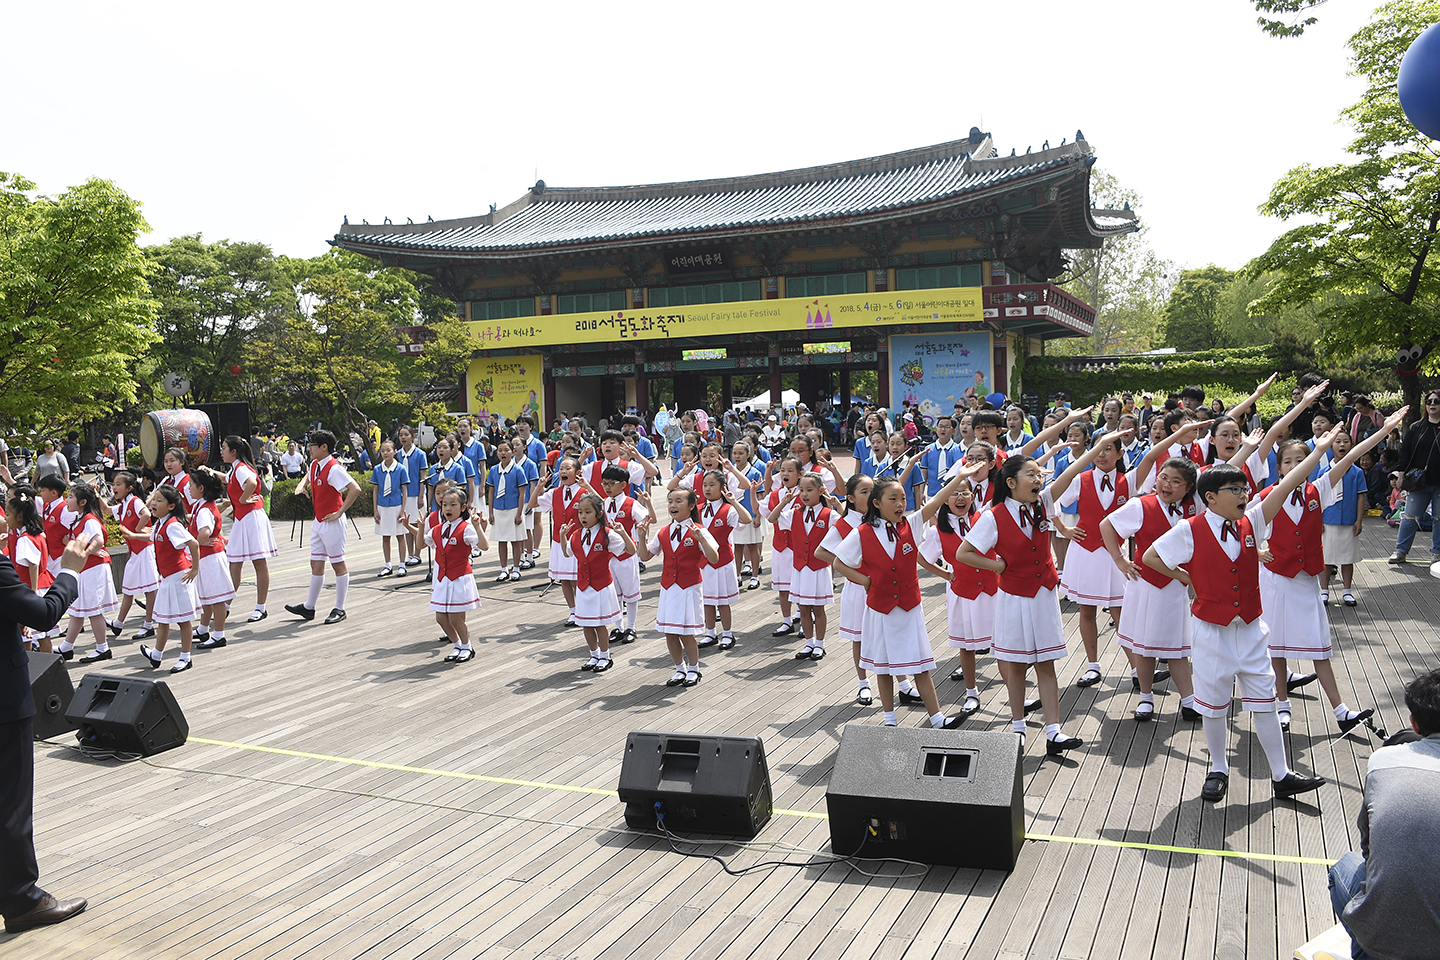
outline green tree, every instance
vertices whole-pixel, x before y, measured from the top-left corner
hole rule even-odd
[[[1307,28],[1318,22],[1317,18],[1306,14],[1327,2],[1327,0],[1252,0],[1257,11],[1263,15],[1257,21],[1263,32],[1275,37],[1289,37],[1302,35]],[[1263,14],[1278,14],[1287,19],[1270,19]]]
[[[1413,128],[1403,114],[1395,85],[1402,54],[1421,31],[1440,18],[1440,0],[1395,0],[1377,9],[1375,19],[1350,38],[1352,73],[1368,81],[1364,97],[1341,114],[1357,133],[1349,148],[1353,161],[1321,167],[1302,164],[1277,181],[1261,211],[1271,216],[1306,221],[1282,235],[1246,268],[1252,277],[1273,273],[1273,283],[1251,308],[1256,314],[1318,303],[1321,357],[1345,361],[1375,347],[1390,352],[1415,344],[1428,351],[1440,343],[1440,279],[1432,254],[1440,224],[1440,157],[1436,143]],[[1416,410],[1420,384],[1417,377],[1402,377],[1404,399]],[[1435,374],[1437,353],[1428,356],[1422,372]]]
[[[261,243],[234,243],[227,241],[206,244],[198,234],[179,237],[145,252],[151,262],[150,289],[160,304],[158,329],[163,339],[153,352],[157,370],[183,372],[191,381],[191,397],[198,402],[216,402],[245,394],[243,381],[232,372],[235,365],[243,366],[247,344],[258,333],[277,333],[294,304],[289,279],[268,246]]]
[[[157,338],[153,331],[156,309],[146,285],[146,260],[136,241],[148,228],[136,202],[109,181],[92,179],[53,198],[33,193],[36,185],[18,175],[0,172],[0,333],[8,347],[0,357],[0,421],[21,429],[71,426],[100,417],[136,400],[138,386],[132,369]]]
[[[1182,271],[1164,310],[1164,343],[1182,352],[1193,352],[1235,345],[1227,341],[1222,316],[1222,304],[1225,291],[1235,276],[1234,272],[1211,264],[1204,268]]]
[[[1171,265],[1159,257],[1150,246],[1143,218],[1140,231],[1104,240],[1099,248],[1067,250],[1068,271],[1055,282],[1096,309],[1095,330],[1090,338],[1067,338],[1047,343],[1047,353],[1062,356],[1129,354],[1149,350],[1158,338],[1161,314],[1169,292]],[[1097,206],[1120,208],[1123,204],[1138,211],[1141,201],[1137,192],[1122,187],[1112,175],[1096,170],[1092,172],[1091,194]]]

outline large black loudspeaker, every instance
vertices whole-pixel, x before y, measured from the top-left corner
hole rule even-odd
[[[211,438],[211,462],[220,462],[220,444],[226,435],[237,435],[248,442],[251,426],[250,406],[248,402],[223,402],[210,404],[191,404],[190,408],[204,411],[209,417],[214,431]]]
[[[74,686],[59,654],[29,651],[29,671],[35,708],[33,723],[34,737],[38,739],[47,739],[76,729],[76,725],[68,720],[66,714],[74,694]]]
[[[65,717],[78,726],[77,738],[86,745],[118,752],[150,755],[182,745],[188,737],[188,725],[170,689],[161,681],[90,673],[83,677]]]
[[[667,828],[673,831],[698,832],[754,837],[772,815],[771,788],[763,745],[759,738],[642,731],[633,731],[627,737],[618,790],[620,800],[626,804],[626,824],[638,829],[656,828],[655,802],[661,802]]]
[[[863,857],[892,857],[931,864],[1011,871],[1024,841],[1024,816],[1020,737],[1009,733],[850,725],[845,727],[826,796],[834,854],[853,855],[864,837]]]

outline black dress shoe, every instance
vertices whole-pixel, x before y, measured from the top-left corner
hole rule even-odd
[[[82,664],[89,664],[113,659],[113,652],[107,648],[105,651],[96,651],[86,656],[79,658],[78,662]]]
[[[1153,677],[1152,684],[1158,684],[1167,681],[1171,678],[1171,673],[1167,670],[1157,670]]]
[[[316,612],[314,608],[307,607],[302,604],[288,604],[283,607],[287,612],[299,617],[307,621],[311,621],[315,618]]]
[[[170,673],[174,674],[186,671],[192,668],[193,664],[192,660],[187,658],[180,660],[170,668]]]
[[[707,635],[702,637],[697,643],[697,648],[707,648],[717,645],[719,641],[714,635]]]
[[[1287,799],[1302,793],[1315,790],[1324,785],[1325,779],[1318,777],[1302,777],[1291,771],[1281,781],[1273,782],[1274,795],[1278,798]]]
[[[324,620],[323,623],[328,625],[343,622],[346,618],[346,612],[338,608],[334,608]]]
[[[795,628],[789,621],[783,623],[772,632],[772,636],[785,636],[797,632]]]
[[[157,634],[156,630],[153,626],[148,628],[144,628],[130,639],[137,641],[141,641],[155,638]]]
[[[1075,686],[1081,688],[1089,687],[1097,684],[1101,682],[1103,676],[1097,671],[1088,669],[1081,677],[1076,680]],[[1138,690],[1138,678],[1136,684]]]
[[[62,650],[57,647],[54,651],[63,661],[70,661],[74,659],[74,652],[73,647],[70,651]]]
[[[942,729],[954,729],[960,726],[962,722],[966,719],[967,714],[959,713],[946,718],[942,725]]]
[[[246,622],[251,623],[258,622],[266,619],[268,615],[268,611],[255,610],[249,617]]]
[[[613,658],[607,657],[602,659],[592,668],[594,673],[599,673],[608,671],[614,664]]]
[[[44,894],[38,904],[27,913],[5,919],[5,928],[8,933],[19,933],[39,926],[58,923],[84,911],[88,902],[82,898],[58,900],[50,894]]]
[[[665,685],[668,687],[676,687],[684,685],[686,681],[685,674],[682,672],[674,675],[666,681]]]
[[[1197,711],[1191,707],[1181,705],[1181,719],[1188,721],[1199,721],[1203,720],[1203,716]]]
[[[699,682],[703,675],[700,671],[696,671],[687,672],[686,678],[683,683],[687,688],[696,686]]]
[[[152,669],[158,668],[164,660],[151,657],[152,649],[142,642],[139,649],[146,661],[148,666]]]
[[[825,656],[825,649],[822,647],[814,647],[810,653],[810,659],[814,661],[822,660]]]
[[[1028,716],[1043,709],[1043,701],[1039,699],[1025,701],[1024,706],[1024,715]]]
[[[1201,795],[1202,799],[1208,802],[1217,802],[1224,798],[1228,791],[1228,774],[1216,772],[1211,772],[1205,779]]]
[[[1337,721],[1342,732],[1347,733],[1362,723],[1374,714],[1373,708],[1368,708],[1359,712],[1350,718]]]
[[[898,690],[897,693],[899,702],[903,704],[924,704],[923,697],[916,693],[902,690]]]
[[[1062,754],[1067,750],[1079,748],[1083,745],[1083,741],[1077,737],[1068,737],[1061,739],[1053,739],[1047,738],[1046,743],[1046,751],[1048,756],[1058,756]]]
[[[198,649],[204,650],[208,650],[225,647],[227,643],[226,639],[222,638],[216,638],[213,635],[202,642],[196,645]]]
[[[619,642],[623,644],[627,644],[634,643],[637,638],[636,630],[626,628]]]
[[[1318,676],[1315,672],[1292,678],[1287,678],[1286,685],[1287,692],[1296,690],[1304,687],[1316,681]]]
[[[106,623],[112,635],[118,637],[123,630],[123,623]]]

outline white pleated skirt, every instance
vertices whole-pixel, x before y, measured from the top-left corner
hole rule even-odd
[[[841,638],[856,642],[861,642],[866,602],[866,589],[846,578],[841,589],[839,624],[838,631]]]
[[[512,543],[524,541],[528,535],[528,531],[524,522],[516,522],[514,509],[501,509],[497,508],[494,513],[496,519],[487,535],[491,543]]]
[[[790,590],[790,598],[792,602],[809,606],[825,606],[833,601],[832,569],[828,565],[818,570],[806,568],[795,569],[792,574]]]
[[[400,523],[399,518],[402,509],[401,505],[387,506],[380,505],[375,508],[379,518],[376,527],[376,535],[383,537],[403,536],[407,531]]]
[[[431,611],[439,613],[449,613],[466,612],[479,609],[481,605],[473,574],[466,574],[454,579],[436,579],[432,585]]]
[[[156,564],[154,548],[149,547],[139,552],[131,552],[127,560],[122,578],[122,594],[128,596],[138,596],[156,590],[160,582],[160,578]]]
[[[973,600],[962,597],[946,589],[948,631],[948,643],[950,647],[973,652],[990,647],[993,641],[993,628],[995,620],[996,595],[982,592]]]
[[[226,552],[230,562],[252,562],[256,560],[266,560],[278,556],[279,552],[268,516],[263,509],[257,508],[233,523],[227,543]]]
[[[1332,656],[1332,647],[1328,614],[1320,598],[1318,578],[1302,572],[1291,578],[1278,575],[1263,566],[1260,571],[1260,587],[1263,619],[1269,629],[1268,643],[1271,656],[1311,660],[1325,660]]]
[[[551,540],[548,570],[551,579],[561,581],[576,581],[578,577],[578,562],[574,556],[566,556],[564,549],[555,542]]]
[[[1354,535],[1353,526],[1337,524],[1324,524],[1322,532],[1322,542],[1325,560],[1329,564],[1338,565],[1359,563],[1363,558],[1360,544],[1360,538]]]
[[[81,571],[78,576],[79,589],[76,598],[67,611],[71,617],[86,617],[108,613],[118,609],[118,599],[115,592],[111,565],[107,562],[94,567]]]
[[[995,659],[1028,664],[1063,659],[1067,654],[1057,590],[1041,588],[1034,597],[1022,597],[1001,591],[996,594],[992,646]]]
[[[792,550],[773,550],[771,566],[772,590],[779,592],[789,592],[794,572]]]
[[[199,604],[204,605],[226,602],[232,599],[236,593],[229,571],[229,562],[226,550],[222,550],[213,554],[201,557],[198,574],[194,582],[195,595]]]
[[[675,585],[662,588],[657,602],[656,628],[661,634],[696,635],[704,630],[702,589],[700,583],[688,588]]]
[[[184,582],[182,578],[185,571],[180,571],[163,578],[156,593],[155,601],[147,619],[153,622],[171,624],[181,623],[195,620],[198,604],[194,582]]]
[[[739,590],[737,574],[732,563],[727,563],[718,567],[702,566],[701,571],[701,587],[703,604],[710,606],[728,606],[739,600]]]
[[[894,675],[913,675],[933,671],[936,665],[926,628],[923,603],[907,611],[897,606],[888,613],[880,613],[867,605],[863,613],[860,659],[860,667],[877,674]]]
[[[1192,618],[1188,588],[1178,580],[1173,580],[1164,588],[1158,588],[1143,579],[1127,582],[1116,641],[1124,648],[1140,656],[1161,659],[1187,658],[1192,656]]]
[[[619,601],[613,583],[602,588],[587,588],[577,590],[574,617],[580,625],[586,627],[613,626],[620,621]]]
[[[742,524],[733,529],[732,545],[763,543],[764,538],[764,531],[763,526],[752,523],[748,524]]]
[[[1100,606],[1111,606],[1119,604],[1123,599],[1126,580],[1104,548],[1091,552],[1073,543],[1067,548],[1063,576],[1061,585],[1070,599],[1081,605]],[[1089,536],[1098,536],[1098,531],[1089,532]]]

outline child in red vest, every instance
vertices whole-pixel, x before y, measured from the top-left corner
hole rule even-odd
[[[629,471],[615,467],[607,467],[601,476],[606,496],[604,503],[606,522],[609,527],[622,529],[633,541],[636,537],[636,525],[644,518],[653,524],[656,518],[652,501],[642,485],[637,498],[630,497]],[[637,638],[635,627],[641,595],[639,561],[636,551],[632,548],[626,552],[612,558],[611,563],[617,595],[624,609],[625,621],[624,629],[611,630],[610,643],[632,644]]]
[[[1128,558],[1123,541],[1135,538],[1135,557],[1140,557],[1162,534],[1198,513],[1193,494],[1198,475],[1194,462],[1184,457],[1171,457],[1163,465],[1152,493],[1134,497],[1103,519],[1099,529],[1107,551],[1126,581],[1122,610],[1117,629],[1117,641],[1130,659],[1141,697],[1133,715],[1137,721],[1148,721],[1154,717],[1153,687],[1158,659],[1165,659],[1181,697],[1181,715],[1184,720],[1199,721],[1200,715],[1194,708],[1194,692],[1191,674],[1191,619],[1188,612],[1189,594],[1186,586]],[[1169,443],[1156,448],[1169,449]]]
[[[833,600],[830,564],[817,552],[833,525],[835,514],[825,503],[825,483],[818,473],[804,473],[795,489],[789,491],[767,518],[779,529],[788,530],[794,572],[791,583],[790,598],[798,605],[801,623],[801,638],[805,643],[794,659],[820,660],[825,656],[824,639],[827,628],[826,608]]]
[[[30,485],[12,485],[5,505],[6,535],[6,554],[11,560],[20,583],[40,594],[44,593],[54,580],[48,569],[48,556],[43,523],[38,512],[36,491]],[[42,634],[32,633],[32,640],[36,649],[46,653],[52,652],[50,638]]]
[[[134,639],[149,639],[155,635],[154,624],[149,615],[160,581],[150,535],[151,518],[142,500],[136,493],[137,479],[133,473],[123,471],[116,474],[112,482],[112,492],[116,501],[111,511],[120,526],[129,550],[122,580],[119,612],[115,620],[109,623],[112,633],[119,635],[135,597],[144,595],[146,614],[142,630]]]
[[[269,616],[266,607],[270,578],[268,562],[280,554],[265,507],[259,471],[253,459],[249,441],[232,434],[223,440],[220,447],[222,461],[227,464],[225,492],[234,519],[226,547],[232,583],[237,590],[241,582],[244,563],[253,563],[256,583],[256,605],[246,622],[255,623]],[[402,561],[400,572],[405,572]]]
[[[1348,732],[1373,714],[1373,709],[1351,711],[1342,699],[1331,661],[1333,650],[1327,609],[1320,592],[1320,574],[1325,570],[1326,558],[1323,546],[1323,512],[1337,500],[1335,486],[1365,451],[1374,447],[1402,421],[1406,407],[1389,417],[1383,427],[1354,447],[1313,482],[1296,486],[1264,534],[1272,558],[1260,572],[1260,589],[1274,673],[1276,677],[1277,709],[1282,729],[1289,729],[1291,719],[1288,692],[1318,678],[1342,732]],[[1276,454],[1281,473],[1294,469],[1310,452],[1304,441],[1292,440],[1282,444]],[[1290,678],[1287,661],[1289,657],[1311,659],[1315,673],[1307,677]]]
[[[80,591],[68,611],[70,617],[65,638],[56,650],[66,660],[72,659],[75,642],[79,637],[85,620],[89,620],[95,640],[95,652],[78,660],[85,664],[112,659],[113,655],[108,646],[106,615],[118,608],[108,551],[101,550],[89,557],[78,578]],[[65,541],[98,539],[103,545],[107,533],[100,518],[104,505],[95,489],[84,483],[77,483],[71,488],[66,500]]]
[[[155,648],[151,648],[142,642],[139,650],[151,669],[161,666],[171,624],[179,624],[181,638],[181,657],[171,670],[176,673],[189,669],[194,620],[197,603],[194,581],[199,571],[199,545],[180,516],[185,502],[181,491],[172,485],[159,485],[145,503],[151,517],[150,527],[157,569],[161,579],[152,608],[146,612],[156,626]]]
[[[576,561],[577,580],[576,619],[582,626],[590,657],[581,667],[582,671],[598,673],[608,671],[612,665],[609,628],[620,621],[619,601],[615,590],[612,560],[629,552],[633,553],[635,544],[622,525],[609,526],[603,500],[593,493],[584,493],[575,504],[576,520],[567,522],[561,529],[561,549]]]
[[[230,576],[225,537],[222,533],[222,520],[216,501],[224,492],[224,477],[207,468],[201,466],[190,473],[190,499],[194,503],[188,529],[199,545],[200,564],[195,583],[196,596],[201,608],[198,626],[194,632],[199,648],[207,650],[226,646],[224,631],[229,602],[237,593]]]
[[[731,605],[739,599],[738,573],[734,564],[733,535],[740,526],[751,524],[752,516],[737,500],[737,488],[730,485],[735,481],[720,470],[714,469],[705,472],[701,480],[704,502],[701,512],[701,523],[716,542],[719,559],[714,565],[708,562],[702,567],[702,596],[704,607],[705,635],[698,645],[703,648],[718,644],[721,650],[731,650],[734,645]],[[722,631],[718,641],[715,634],[717,618]]]
[[[862,624],[860,665],[877,675],[886,726],[896,726],[894,675],[912,675],[934,728],[954,729],[965,719],[961,714],[949,718],[940,710],[932,674],[935,664],[926,627],[918,576],[924,521],[920,509],[906,515],[906,490],[899,480],[889,477],[875,480],[864,521],[844,539],[835,553],[835,569],[866,590],[866,608]]]
[[[565,456],[557,463],[556,472],[558,480],[557,485],[541,493],[541,483],[533,483],[530,499],[526,509],[527,513],[550,512],[552,541],[549,559],[549,577],[560,584],[569,611],[564,627],[571,627],[579,625],[575,615],[576,591],[575,584],[577,576],[575,558],[566,554],[561,547],[562,536],[559,532],[564,525],[575,521],[575,503],[587,488],[580,480],[577,459]]]
[[[471,523],[466,490],[452,484],[439,495],[439,515],[434,522],[427,522],[424,534],[426,543],[432,550],[435,564],[430,607],[447,637],[453,644],[453,651],[443,659],[449,663],[464,663],[474,658],[466,622],[466,612],[479,609],[480,602],[474,579],[470,556],[477,547],[481,552],[489,548],[482,521]]]
[[[857,703],[868,706],[873,703],[873,694],[869,685],[867,671],[860,663],[862,627],[867,594],[861,585],[846,578],[842,586],[838,632],[841,638],[851,642],[852,656],[858,679]],[[830,529],[815,555],[833,565],[836,552],[845,539],[861,521],[868,507],[873,481],[871,477],[857,473],[847,480],[843,513],[836,515]]]
[[[772,588],[779,594],[780,625],[772,632],[772,636],[784,636],[801,631],[800,618],[792,615],[790,591],[795,570],[789,528],[772,522],[773,533],[771,570]],[[797,489],[801,473],[800,462],[793,457],[785,456],[771,462],[771,469],[779,478],[779,485],[772,489],[766,503],[766,515],[774,514],[785,494]]]
[[[976,505],[973,478],[955,478],[952,491],[943,501],[940,493],[926,503],[928,509],[932,503],[938,505],[934,525],[927,528],[921,555],[933,562],[944,559],[951,568],[948,575],[949,587],[946,592],[948,645],[960,651],[961,666],[952,677],[966,682],[965,699],[961,711],[961,716],[968,716],[979,710],[979,693],[975,654],[990,650],[994,623],[995,598],[998,588],[998,574],[956,561],[962,541],[981,515]],[[981,468],[987,461],[971,458],[970,462]],[[992,549],[986,556],[993,561],[997,557]]]
[[[1200,474],[1196,489],[1207,510],[1162,534],[1144,553],[1143,562],[1150,568],[1192,587],[1196,596],[1191,608],[1195,708],[1201,715],[1212,766],[1202,789],[1202,798],[1215,803],[1228,792],[1227,716],[1235,684],[1239,684],[1243,708],[1252,714],[1256,735],[1267,757],[1276,797],[1288,798],[1324,785],[1323,779],[1301,777],[1288,769],[1281,726],[1275,711],[1275,677],[1269,657],[1267,623],[1261,619],[1259,540],[1266,526],[1277,516],[1291,491],[1300,486],[1333,440],[1327,436],[1317,439],[1316,449],[1259,499],[1251,503],[1248,482],[1242,470],[1227,463],[1213,466]]]
[[[47,568],[52,578],[60,573],[60,555],[64,547],[67,526],[65,522],[67,482],[56,474],[48,474],[36,480],[37,495],[40,501],[37,505],[43,525],[47,549]],[[57,637],[65,631],[63,620],[44,635],[48,638]]]
[[[296,488],[295,496],[308,494],[312,500],[314,521],[311,528],[309,589],[305,603],[285,605],[286,611],[307,621],[313,621],[323,584],[325,566],[328,561],[333,567],[336,577],[336,603],[323,622],[328,625],[346,620],[345,605],[348,592],[349,577],[346,559],[346,537],[345,514],[360,493],[360,486],[332,456],[335,446],[335,435],[326,429],[311,432],[309,440],[310,465],[304,478]]]
[[[671,521],[647,538],[648,518],[636,525],[642,534],[636,545],[643,561],[659,556],[663,561],[661,581],[662,587],[657,606],[656,628],[664,634],[676,671],[665,685],[693,687],[701,680],[697,636],[703,629],[702,564],[718,562],[719,553],[713,537],[702,527],[694,489],[677,489],[667,493],[667,511]]]

